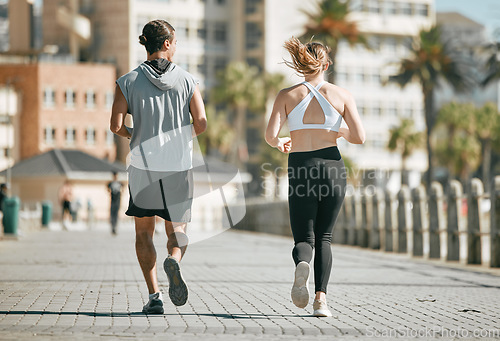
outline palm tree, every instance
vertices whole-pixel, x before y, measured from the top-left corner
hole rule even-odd
[[[266,105],[269,99],[275,96],[278,91],[285,86],[284,82],[285,78],[283,75],[272,73],[261,73],[258,68],[241,62],[235,62],[228,65],[226,69],[218,75],[218,84],[214,89],[213,96],[214,102],[226,105],[233,116],[232,119],[226,115],[226,120],[233,129],[234,133],[232,136],[232,145],[229,152],[229,160],[240,167],[244,166],[242,160],[246,160],[248,153],[246,138],[247,118],[249,111],[256,114],[256,121],[253,125],[260,128],[264,126],[264,115],[261,114],[266,112]]]
[[[499,54],[500,50],[500,41],[490,45],[486,47],[490,52],[491,54],[486,63],[486,76],[481,84],[484,86],[490,85],[489,84],[494,81],[500,79],[500,58]]]
[[[468,82],[462,65],[455,56],[450,48],[448,43],[442,42],[440,29],[437,25],[429,29],[420,31],[418,38],[415,39],[410,50],[410,56],[400,61],[398,74],[390,77],[389,81],[395,82],[403,88],[414,80],[420,83],[423,96],[426,128],[426,145],[428,156],[427,188],[430,192],[430,187],[433,176],[433,165],[431,141],[431,134],[435,123],[436,117],[434,105],[434,89],[439,86],[439,82],[443,79],[449,83],[456,90],[462,90],[466,88]]]
[[[480,151],[481,147],[479,142],[475,136],[461,129],[452,136],[445,135],[445,138],[451,140],[451,149],[448,148],[445,143],[436,145],[436,154],[440,163],[447,166],[451,174],[460,179],[463,185],[467,186],[470,175],[479,166],[481,159]]]
[[[451,151],[454,148],[453,143],[456,134],[461,131],[465,131],[472,135],[473,131],[471,123],[474,117],[474,112],[477,110],[473,103],[465,103],[451,102],[442,106],[437,114],[436,121],[436,125],[443,127],[446,131],[445,137],[441,144],[447,146],[446,148]]]
[[[334,84],[335,78],[336,57],[338,50],[338,45],[341,40],[346,40],[352,46],[359,42],[368,48],[368,44],[366,38],[360,33],[356,22],[348,20],[349,8],[349,1],[335,0],[323,0],[318,3],[315,11],[311,12],[303,11],[310,21],[305,27],[305,31],[301,38],[308,39],[313,38],[323,43],[331,48],[330,57],[332,61],[328,75],[328,81]]]
[[[258,110],[262,108],[265,101],[265,97],[263,81],[258,68],[250,66],[248,64],[240,62],[229,63],[226,69],[219,74],[218,79],[218,85],[214,88],[213,97],[216,103],[225,104],[234,116],[230,123],[234,130],[234,142],[229,155],[230,161],[239,166],[242,166],[242,156],[247,155],[246,134],[246,118],[247,110]]]
[[[474,111],[474,130],[481,145],[482,163],[482,179],[487,191],[489,190],[490,175],[493,143],[494,138],[498,136],[498,132],[500,129],[500,113],[495,103],[486,103],[482,108],[480,108]]]
[[[202,153],[209,155],[218,154],[224,157],[228,155],[234,140],[235,133],[228,121],[224,111],[216,111],[213,105],[207,105],[206,110],[207,117],[210,123],[210,128],[203,134],[197,137]]]
[[[466,183],[466,174],[469,174],[471,170],[479,159],[478,141],[474,134],[473,124],[476,107],[471,103],[463,103],[451,102],[444,105],[439,111],[436,118],[436,126],[433,132],[434,140],[434,149],[439,164],[447,167],[450,174],[460,178]],[[469,163],[467,165],[466,153],[471,153]]]
[[[414,151],[422,146],[423,138],[422,132],[415,132],[414,121],[410,119],[401,119],[399,126],[393,127],[390,131],[390,136],[387,148],[392,151],[399,151],[401,154],[401,180],[402,184],[408,184],[406,173],[406,162],[408,158]]]

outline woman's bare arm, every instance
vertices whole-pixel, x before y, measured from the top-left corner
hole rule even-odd
[[[355,144],[361,144],[365,142],[366,134],[359,115],[353,96],[349,92],[345,91],[343,95],[344,95],[344,114],[343,116],[348,128],[339,128],[339,137],[343,137],[349,142]]]
[[[281,152],[288,153],[291,149],[292,143],[290,137],[280,138],[278,137],[281,130],[287,118],[285,106],[285,96],[282,90],[276,98],[274,104],[273,108],[268,124],[265,135],[265,139],[268,144],[272,147],[278,148]]]

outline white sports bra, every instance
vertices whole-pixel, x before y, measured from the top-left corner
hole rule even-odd
[[[314,88],[310,83],[306,82],[301,83],[308,87],[310,91],[306,97],[290,112],[287,118],[290,131],[305,129],[323,129],[338,132],[342,121],[342,116],[318,90],[327,82],[323,81]],[[315,96],[322,109],[325,116],[325,122],[322,124],[304,124],[303,121],[304,115],[311,101]]]

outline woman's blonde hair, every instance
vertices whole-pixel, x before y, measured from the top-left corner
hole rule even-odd
[[[304,75],[314,75],[322,71],[325,65],[333,62],[329,56],[330,48],[318,42],[310,42],[306,44],[302,44],[297,38],[293,37],[284,43],[284,47],[290,54],[292,58],[292,61],[284,61],[285,65],[289,66],[300,74]]]

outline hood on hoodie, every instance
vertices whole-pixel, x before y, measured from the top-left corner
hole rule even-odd
[[[140,68],[149,81],[161,90],[168,90],[172,89],[179,79],[181,75],[182,69],[175,64],[170,62],[168,63],[161,62],[157,63],[152,63],[158,61],[156,60],[150,63],[146,62],[140,63]],[[162,69],[165,72],[161,73]]]

